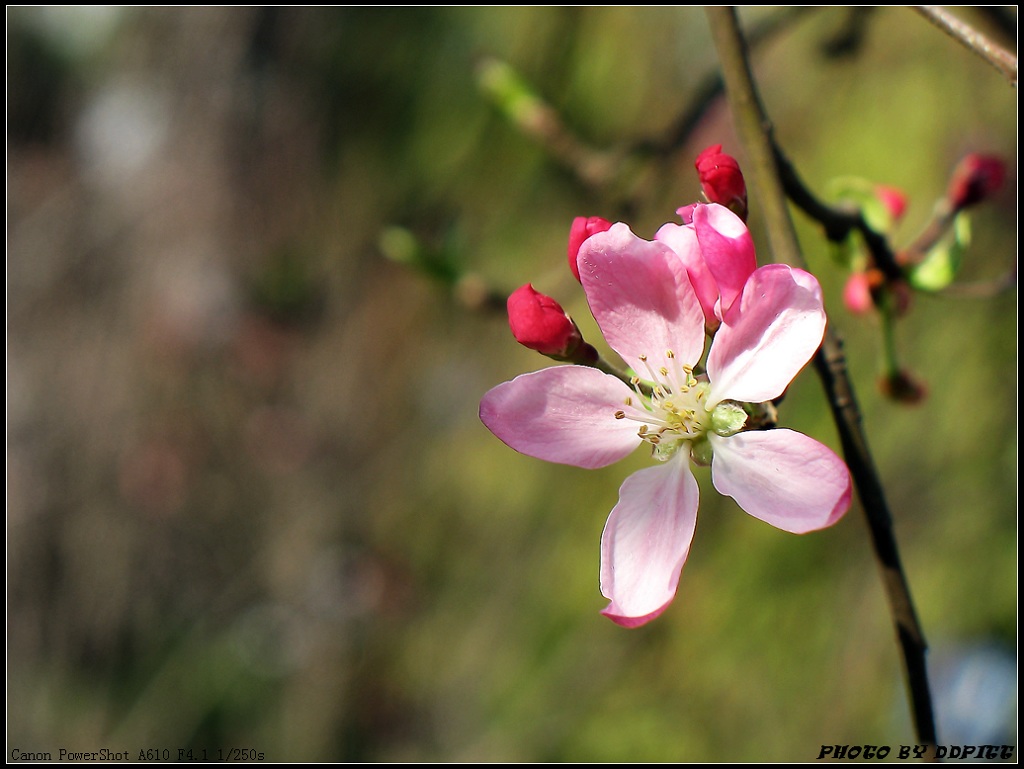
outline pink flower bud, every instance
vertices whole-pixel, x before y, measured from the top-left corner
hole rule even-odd
[[[854,272],[848,278],[842,294],[843,301],[849,311],[857,315],[863,315],[872,310],[874,306],[871,290],[871,282],[866,272]]]
[[[1005,164],[1000,158],[972,153],[963,158],[954,170],[947,192],[949,203],[953,210],[960,210],[984,201],[993,195],[1001,186],[1005,177]]]
[[[844,304],[853,314],[862,315],[867,313],[877,306],[884,306],[883,302],[889,302],[888,306],[897,317],[902,317],[909,309],[912,299],[910,288],[903,279],[887,280],[884,274],[876,268],[871,267],[862,272],[855,272],[850,275],[844,287],[842,296]]]
[[[887,210],[891,217],[893,222],[898,222],[902,217],[905,212],[908,203],[906,195],[900,190],[894,187],[882,185],[875,186],[875,194]]]
[[[707,148],[696,157],[695,165],[705,197],[709,202],[720,204],[730,209],[746,222],[747,216],[747,197],[745,183],[737,161],[731,156],[722,152],[722,145],[718,144]]]
[[[507,305],[510,327],[516,340],[525,347],[553,357],[568,358],[574,353],[583,341],[577,326],[554,299],[538,292],[529,283],[514,291],[508,298]]]
[[[613,223],[600,217],[576,217],[572,223],[569,237],[567,253],[569,266],[577,280],[580,281],[579,269],[577,263],[578,253],[583,243],[593,234],[606,231],[611,228]]]

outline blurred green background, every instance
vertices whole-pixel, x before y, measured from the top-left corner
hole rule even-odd
[[[487,301],[528,281],[560,300],[592,339],[597,332],[565,263],[565,242],[574,215],[624,218],[645,238],[700,194],[692,158],[712,142],[742,158],[723,99],[701,100],[717,65],[701,8],[8,8],[7,563],[8,753],[49,751],[250,748],[275,761],[813,761],[822,744],[914,743],[893,628],[859,504],[833,529],[798,538],[762,525],[716,494],[703,470],[701,519],[675,604],[655,623],[629,632],[599,616],[599,535],[624,477],[649,461],[642,453],[600,472],[551,465],[512,453],[477,421],[477,402],[490,386],[550,362],[514,344],[503,314]],[[904,365],[929,386],[928,400],[912,408],[883,399],[876,386],[881,342],[875,319],[851,316],[839,300],[844,279],[817,229],[797,212],[801,240],[845,347],[928,641],[943,743],[1016,741],[1017,291],[977,299],[919,296],[896,332]],[[976,210],[963,281],[990,281],[1017,264],[1017,93],[996,71],[908,9],[775,8],[742,9],[743,24],[768,31],[753,49],[754,70],[780,142],[813,189],[850,174],[904,189],[911,202],[895,243],[906,242],[924,225],[957,160],[971,150],[1005,157],[1010,175],[1000,195]],[[481,85],[481,67],[495,60],[509,63],[597,158],[583,180],[571,151],[526,134]],[[835,447],[837,441],[817,379],[807,370],[790,389],[780,420]],[[955,11],[1015,51],[1016,6]],[[750,225],[761,244],[756,199]]]

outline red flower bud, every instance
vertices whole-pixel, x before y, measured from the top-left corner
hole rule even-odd
[[[1004,180],[1006,171],[1004,162],[1000,158],[972,153],[963,158],[954,170],[947,192],[948,202],[954,211],[963,209],[981,202],[992,196],[1001,186]]]
[[[893,222],[898,222],[902,217],[905,212],[908,203],[906,195],[900,190],[894,187],[882,185],[875,186],[875,194],[887,210],[891,217]]]
[[[745,183],[737,161],[731,156],[722,152],[722,145],[711,145],[697,156],[695,165],[705,197],[709,202],[720,204],[730,209],[746,222],[747,216],[747,197]]]
[[[556,358],[569,358],[577,349],[583,341],[578,327],[554,299],[538,292],[529,283],[514,291],[508,298],[507,305],[510,327],[516,340],[526,347]]]
[[[579,269],[577,263],[578,253],[583,243],[593,234],[606,231],[611,228],[613,223],[600,217],[576,217],[573,221],[570,232],[567,252],[569,266],[577,280],[580,281]]]

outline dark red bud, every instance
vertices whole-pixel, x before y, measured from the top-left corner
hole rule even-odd
[[[989,198],[1002,186],[1006,173],[1005,163],[998,157],[972,153],[963,158],[954,170],[947,192],[948,201],[953,210],[960,210],[981,202]]]
[[[731,156],[722,152],[722,145],[711,145],[697,156],[695,165],[704,194],[708,201],[728,207],[745,221],[747,217],[747,198],[745,182],[737,161]]]
[[[554,299],[536,291],[531,284],[527,284],[514,291],[508,298],[507,305],[510,327],[516,340],[526,347],[553,357],[568,358],[580,345],[583,340],[577,326]]]

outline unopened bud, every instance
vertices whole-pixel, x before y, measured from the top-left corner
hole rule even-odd
[[[875,188],[875,194],[888,212],[893,222],[898,222],[902,217],[906,210],[908,202],[905,194],[897,188],[878,184]]]
[[[730,209],[746,222],[747,216],[747,197],[745,183],[737,161],[731,156],[722,152],[722,145],[711,145],[697,156],[695,165],[705,197],[712,203],[717,203]]]
[[[576,217],[571,226],[568,243],[567,253],[569,266],[577,280],[580,281],[579,268],[577,262],[578,253],[583,243],[592,235],[606,231],[611,228],[612,222],[597,216],[590,217]]]
[[[901,370],[893,374],[885,376],[879,379],[879,390],[887,397],[895,401],[907,404],[917,404],[927,397],[927,387],[922,383],[911,377],[909,373]]]
[[[872,267],[860,272],[855,272],[850,275],[845,284],[842,297],[847,309],[857,315],[866,314],[875,307],[886,307],[899,318],[906,314],[910,307],[912,296],[909,285],[903,279],[887,280],[882,272],[876,268]]]
[[[872,310],[874,306],[872,291],[871,279],[866,272],[852,272],[848,278],[844,287],[842,296],[844,304],[850,312],[856,315],[866,314]]]
[[[1006,171],[1004,162],[998,157],[972,153],[963,158],[954,170],[947,192],[947,198],[950,206],[955,212],[981,202],[991,197],[1001,186],[1004,180]]]
[[[507,305],[510,327],[515,338],[523,346],[557,359],[570,359],[584,343],[580,331],[574,322],[554,299],[536,291],[531,284],[527,284],[514,291],[508,298]]]

